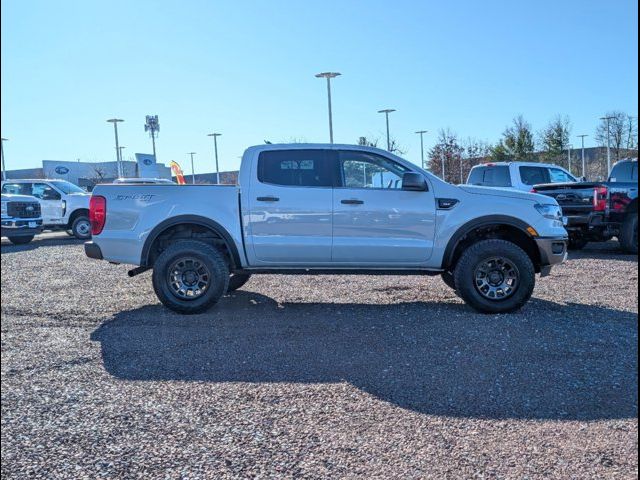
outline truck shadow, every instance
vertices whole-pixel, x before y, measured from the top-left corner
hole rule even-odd
[[[62,235],[54,237],[40,236],[36,236],[30,243],[22,245],[15,245],[10,243],[8,239],[2,238],[0,253],[3,255],[35,250],[40,248],[70,245],[83,245],[85,241],[74,238],[65,234],[60,234]]]
[[[116,378],[134,381],[263,382],[347,382],[380,399],[419,413],[459,417],[588,420],[637,417],[637,314],[588,305],[562,305],[535,299],[519,314],[498,316],[478,315],[461,305],[423,302],[378,305],[368,304],[298,303],[279,304],[257,293],[237,292],[205,315],[179,316],[159,306],[147,306],[115,315],[92,333],[91,339],[100,342],[104,367]]]

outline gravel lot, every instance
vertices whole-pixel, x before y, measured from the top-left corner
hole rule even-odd
[[[125,267],[86,259],[81,244],[63,235],[49,235],[21,248],[2,243],[2,476],[9,478],[181,477],[436,478],[637,478],[637,316],[638,258],[618,253],[615,243],[589,247],[539,282],[532,301],[517,315],[489,316],[474,314],[436,277],[258,276],[207,314],[183,318],[162,308],[153,294],[149,272],[129,280]]]

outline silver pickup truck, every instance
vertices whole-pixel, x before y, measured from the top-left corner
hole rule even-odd
[[[162,304],[180,313],[200,313],[215,304],[226,292],[239,288],[254,274],[408,274],[441,275],[445,283],[477,311],[494,313],[515,311],[528,301],[533,291],[536,273],[548,274],[551,266],[566,260],[567,233],[563,226],[562,211],[554,199],[541,195],[484,187],[451,185],[405,160],[380,149],[349,145],[297,144],[251,146],[243,155],[238,186],[210,185],[97,185],[89,204],[93,239],[84,246],[88,257],[139,266],[128,272],[131,276],[153,268],[153,287]]]

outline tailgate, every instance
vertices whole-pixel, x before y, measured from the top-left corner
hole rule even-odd
[[[594,190],[602,184],[591,182],[581,182],[577,183],[552,184],[534,185],[535,192],[554,198],[562,208],[564,215],[586,215],[593,211],[594,207]]]

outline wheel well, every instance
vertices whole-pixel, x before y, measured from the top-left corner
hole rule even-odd
[[[459,238],[446,265],[446,270],[452,270],[464,251],[473,244],[479,241],[489,239],[500,239],[512,242],[521,248],[529,257],[532,261],[536,272],[540,272],[540,266],[541,262],[540,253],[534,239],[525,232],[519,228],[511,225],[499,224],[492,224],[477,227],[470,230]]]
[[[188,239],[200,241],[213,246],[221,251],[231,269],[235,266],[234,256],[227,242],[222,235],[209,226],[193,223],[179,223],[168,227],[155,236],[150,245],[146,254],[146,258],[142,258],[144,266],[152,266],[159,255],[171,244],[179,240]]]
[[[70,228],[77,217],[83,215],[89,217],[89,210],[87,209],[75,209],[77,210],[73,211],[69,218],[69,223],[68,221],[67,227]]]

